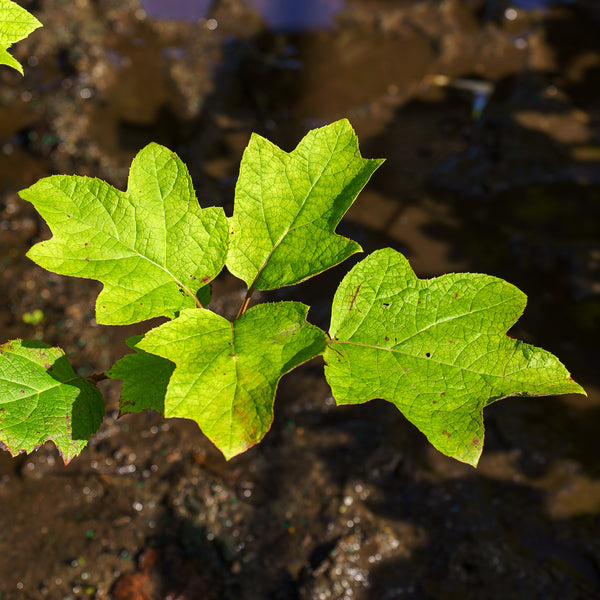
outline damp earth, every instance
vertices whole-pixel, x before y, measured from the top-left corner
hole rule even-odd
[[[511,334],[557,353],[590,396],[506,399],[485,409],[486,443],[478,470],[441,456],[391,404],[378,400],[354,407],[336,407],[317,359],[281,379],[272,429],[261,444],[227,463],[193,423],[144,413],[118,418],[119,382],[100,382],[107,404],[106,420],[85,451],[66,467],[51,442],[28,456],[0,452],[0,600],[212,600],[592,599],[600,597],[600,397],[598,334],[600,317],[600,13],[595,1],[363,0],[308,2],[300,14],[286,1],[274,12],[267,2],[232,0],[140,4],[137,0],[22,0],[45,26],[14,47],[26,76],[2,68],[0,75],[0,322],[2,339],[33,338],[63,347],[80,376],[103,371],[127,351],[124,339],[144,331],[143,326],[107,327],[94,323],[95,282],[58,276],[42,270],[23,256],[33,244],[50,236],[46,225],[16,193],[49,173],[98,176],[123,189],[132,157],[153,140],[174,149],[189,167],[201,205],[221,205],[230,215],[241,151],[254,130],[290,151],[307,130],[345,116],[354,124],[365,157],[388,157],[338,228],[369,252],[388,245],[405,253],[420,278],[455,271],[481,271],[507,279],[527,293],[530,305]],[[294,299],[311,304],[309,319],[325,328],[333,292],[352,260],[304,284],[262,296],[261,300]],[[241,283],[224,273],[215,283],[213,310],[234,317],[245,293]]]

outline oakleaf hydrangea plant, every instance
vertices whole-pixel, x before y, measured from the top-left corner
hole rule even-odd
[[[200,208],[186,167],[174,152],[153,142],[139,152],[132,164],[125,193],[96,178],[63,175],[44,178],[19,194],[45,218],[54,236],[35,245],[27,254],[34,262],[55,273],[99,280],[104,286],[96,301],[96,322],[119,326],[165,316],[166,322],[127,342],[133,351],[116,362],[104,376],[122,380],[121,414],[152,408],[168,417],[192,418],[228,460],[260,442],[272,425],[275,395],[280,378],[292,369],[320,355],[324,358],[326,376],[337,404],[359,404],[380,397],[394,404],[441,452],[476,467],[484,442],[483,408],[506,396],[534,396],[584,392],[554,355],[506,335],[525,309],[526,296],[511,284],[492,276],[471,273],[449,274],[428,280],[418,279],[404,256],[391,248],[375,251],[353,267],[342,280],[333,299],[331,322],[328,333],[307,321],[308,307],[296,301],[266,302],[249,307],[252,293],[295,285],[338,264],[362,249],[356,242],[334,233],[337,225],[382,161],[362,158],[355,133],[346,119],[309,132],[293,152],[287,153],[254,133],[242,158],[232,218],[219,207]],[[77,377],[62,350],[38,342],[15,340],[0,346],[0,441],[12,452],[31,451],[49,439],[55,442],[66,463],[78,454],[101,424],[105,409],[94,378]],[[210,310],[210,283],[225,267],[247,285],[247,294],[232,322]]]

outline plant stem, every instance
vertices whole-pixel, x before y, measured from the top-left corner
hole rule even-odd
[[[204,308],[200,301],[198,299],[194,294],[193,297],[195,301],[197,308],[201,308],[200,309]]]
[[[193,298],[196,304],[197,308],[204,308],[201,303],[198,299],[196,295],[187,287],[181,283],[176,280],[177,282],[181,287],[186,292]]]
[[[94,373],[86,377],[86,379],[90,380],[94,384],[99,382],[100,381],[109,379],[109,378],[106,374],[102,372],[103,373]]]
[[[236,319],[243,315],[247,309],[252,295],[253,293],[253,289],[251,286],[247,291],[245,297],[235,318]]]

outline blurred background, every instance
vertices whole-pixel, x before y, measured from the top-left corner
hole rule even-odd
[[[63,348],[81,376],[105,370],[127,350],[124,340],[147,326],[109,327],[94,324],[94,303],[100,284],[46,273],[23,256],[31,245],[50,236],[47,226],[16,193],[49,173],[95,175],[124,190],[132,156],[151,140],[169,146],[188,164],[201,205],[222,205],[230,215],[240,158],[252,130],[290,151],[308,130],[346,116],[357,130],[363,157],[387,157],[337,230],[371,251],[388,245],[406,254],[420,278],[457,270],[483,272],[507,279],[529,295],[529,306],[511,334],[556,353],[590,396],[506,399],[486,409],[486,445],[478,471],[438,454],[392,405],[382,401],[336,409],[318,359],[287,375],[280,384],[272,429],[261,444],[227,464],[193,423],[143,412],[118,419],[119,382],[102,382],[108,417],[84,453],[65,468],[53,444],[14,459],[0,449],[0,599],[210,600],[590,599],[600,597],[600,395],[598,334],[600,322],[600,5],[593,0],[305,0],[19,0],[45,25],[13,49],[26,75],[0,67],[0,326],[2,340],[32,337]],[[297,299],[312,305],[308,320],[327,328],[332,294],[353,260],[296,288],[263,295],[262,299]],[[215,282],[213,309],[231,318],[245,293],[241,283],[225,273]]]

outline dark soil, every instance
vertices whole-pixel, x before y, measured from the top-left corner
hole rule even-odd
[[[481,271],[507,279],[528,293],[530,304],[512,334],[558,354],[590,396],[507,399],[486,409],[486,445],[478,470],[441,456],[388,402],[375,401],[356,407],[335,408],[318,359],[284,377],[277,395],[275,423],[262,444],[227,463],[193,423],[145,413],[118,418],[119,382],[100,382],[107,404],[106,420],[83,454],[65,467],[51,442],[29,456],[0,452],[0,600],[76,599],[152,600],[351,599],[363,600],[600,599],[600,382],[598,378],[600,305],[600,16],[594,2],[520,2],[527,9],[492,0],[348,0],[327,29],[270,30],[262,16],[240,0],[216,0],[198,21],[155,20],[134,0],[22,0],[45,25],[14,48],[26,75],[0,69],[0,323],[3,340],[28,337],[63,347],[80,376],[103,371],[128,350],[123,341],[147,326],[105,327],[93,321],[98,283],[49,274],[23,256],[31,245],[49,236],[48,227],[16,192],[51,172],[97,175],[123,190],[132,156],[150,140],[169,145],[189,166],[201,205],[221,204],[230,215],[239,160],[252,130],[291,150],[309,128],[348,116],[359,136],[364,157],[388,157],[339,228],[369,251],[389,245],[405,253],[421,278],[451,271]],[[344,264],[303,285],[262,298],[294,298],[312,305],[309,319],[326,328],[332,293],[351,264]],[[244,295],[242,283],[225,274],[215,284],[213,310],[231,317]],[[26,312],[44,311],[41,324],[26,324]]]

